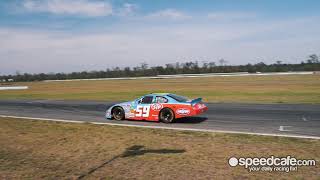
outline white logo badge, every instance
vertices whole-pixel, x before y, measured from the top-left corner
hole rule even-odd
[[[155,111],[158,111],[163,108],[163,105],[159,103],[155,104],[153,104],[151,105],[151,109]]]
[[[186,115],[190,114],[190,110],[188,109],[181,108],[176,111],[178,113],[176,114],[182,115]]]

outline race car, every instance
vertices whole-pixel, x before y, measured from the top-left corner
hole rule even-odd
[[[166,93],[152,93],[143,96],[135,100],[127,102],[116,104],[110,107],[106,112],[105,116],[107,119],[122,120],[126,119],[135,120],[160,121],[166,123],[170,123],[177,119],[184,117],[194,116],[202,113],[208,110],[207,106],[202,102],[202,98],[199,98],[191,100],[185,97],[174,94]]]

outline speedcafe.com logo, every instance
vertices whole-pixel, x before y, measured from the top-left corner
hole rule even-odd
[[[287,173],[293,171],[297,171],[299,166],[316,166],[316,160],[314,159],[298,159],[294,157],[287,155],[289,156],[281,157],[272,156],[266,157],[233,157],[229,158],[228,163],[230,167],[242,166],[250,172],[264,171],[265,172],[285,172]]]
[[[152,104],[151,107],[152,110],[157,111],[158,111],[163,108],[163,105],[158,103],[154,104]]]

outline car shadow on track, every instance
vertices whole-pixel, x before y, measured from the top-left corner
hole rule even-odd
[[[201,123],[207,120],[209,118],[205,117],[183,117],[185,118],[180,118],[175,120],[173,123],[181,123],[190,124],[188,123],[192,124]]]
[[[175,124],[173,123],[177,123],[194,124],[201,123],[207,120],[209,118],[205,117],[182,117],[184,118],[179,118],[174,120],[172,123]],[[128,121],[140,123],[160,123],[162,122],[156,121],[140,120],[135,120],[127,119],[124,121]]]

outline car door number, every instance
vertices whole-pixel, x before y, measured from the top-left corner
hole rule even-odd
[[[151,106],[137,106],[136,113],[136,117],[149,117],[150,107]]]

